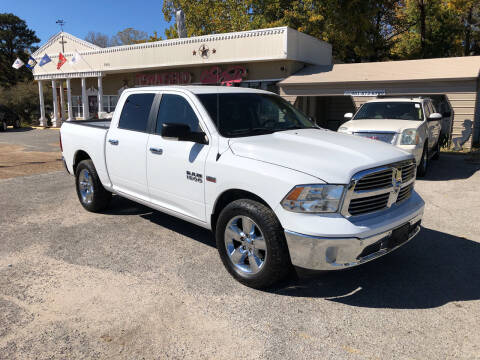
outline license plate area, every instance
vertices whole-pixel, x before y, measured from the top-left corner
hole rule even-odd
[[[395,247],[400,245],[408,240],[410,232],[410,225],[411,224],[407,223],[400,227],[393,230],[391,236],[383,240],[382,244],[382,248],[387,249],[391,249]]]

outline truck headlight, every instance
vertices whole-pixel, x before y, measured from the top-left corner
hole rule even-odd
[[[281,202],[282,207],[288,211],[308,213],[332,213],[338,211],[345,187],[342,185],[314,184],[312,185],[300,185],[293,188]]]
[[[417,129],[406,129],[402,132],[401,141],[400,145],[416,145],[420,143],[419,135],[417,131]]]

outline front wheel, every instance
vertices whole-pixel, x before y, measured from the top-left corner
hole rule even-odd
[[[427,144],[425,144],[424,149],[422,153],[421,159],[419,164],[417,168],[417,174],[419,177],[423,177],[425,176],[427,172],[428,158],[428,148]]]
[[[19,119],[16,119],[14,122],[13,126],[16,130],[17,129],[21,127],[21,123]]]
[[[231,275],[240,282],[250,287],[260,289],[269,287],[281,281],[288,275],[292,268],[288,250],[283,230],[277,218],[271,209],[259,202],[247,199],[235,200],[224,208],[218,219],[216,229],[216,238],[217,248],[224,265]]]
[[[435,149],[435,153],[432,157],[433,160],[438,160],[440,156],[440,151],[441,147],[440,145],[440,141],[441,140],[437,141],[437,144]]]
[[[78,165],[76,169],[76,185],[77,195],[83,207],[87,210],[93,212],[99,212],[107,207],[111,199],[112,194],[104,189],[103,185],[102,185],[92,161],[90,160],[83,160]]]
[[[2,121],[0,124],[0,131],[4,131],[3,132],[7,131],[7,126],[8,126],[6,121]]]

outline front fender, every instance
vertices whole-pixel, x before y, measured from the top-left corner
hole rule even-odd
[[[210,221],[211,216],[214,212],[215,206],[217,201],[224,192],[234,189],[248,192],[260,197],[274,212],[279,203],[294,186],[301,184],[325,183],[323,181],[313,176],[298,171],[264,162],[238,156],[231,153],[227,153],[222,156],[218,162],[207,162],[205,175],[216,179],[215,183],[207,181],[205,184],[205,190],[207,221]]]

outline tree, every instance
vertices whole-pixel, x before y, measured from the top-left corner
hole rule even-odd
[[[445,0],[403,0],[397,10],[397,18],[399,23],[408,23],[412,25],[406,31],[401,33],[395,39],[396,43],[391,56],[410,59],[455,56],[461,56],[465,54],[464,46],[465,42],[464,34],[464,30],[472,28],[465,26],[465,20],[460,19],[466,10],[463,6],[468,2],[466,1],[461,2],[456,0],[455,11],[451,0],[450,3]]]
[[[108,36],[108,35],[99,32],[89,31],[86,36],[85,40],[93,44],[103,48],[110,46],[110,40]]]
[[[30,54],[38,48],[33,45],[37,43],[41,40],[36,36],[34,31],[28,28],[25,21],[10,13],[0,13],[0,86],[11,86],[24,79],[32,78],[31,72],[24,67],[18,70],[12,68],[11,66],[17,57],[26,62]]]
[[[131,28],[127,28],[118,32],[116,35],[112,37],[111,42],[113,46],[128,45],[144,42],[148,39],[147,33]]]
[[[5,105],[18,114],[22,121],[22,122],[30,124],[40,118],[40,110],[38,90],[38,84],[30,79],[26,81],[17,83],[17,84],[8,88],[0,88],[0,97],[2,100],[2,105]],[[44,92],[44,98],[45,104],[52,104],[52,91],[47,89]]]
[[[461,28],[462,36],[461,40],[463,48],[463,55],[480,55],[480,2],[477,0],[449,0],[447,3],[448,9],[453,12]]]

